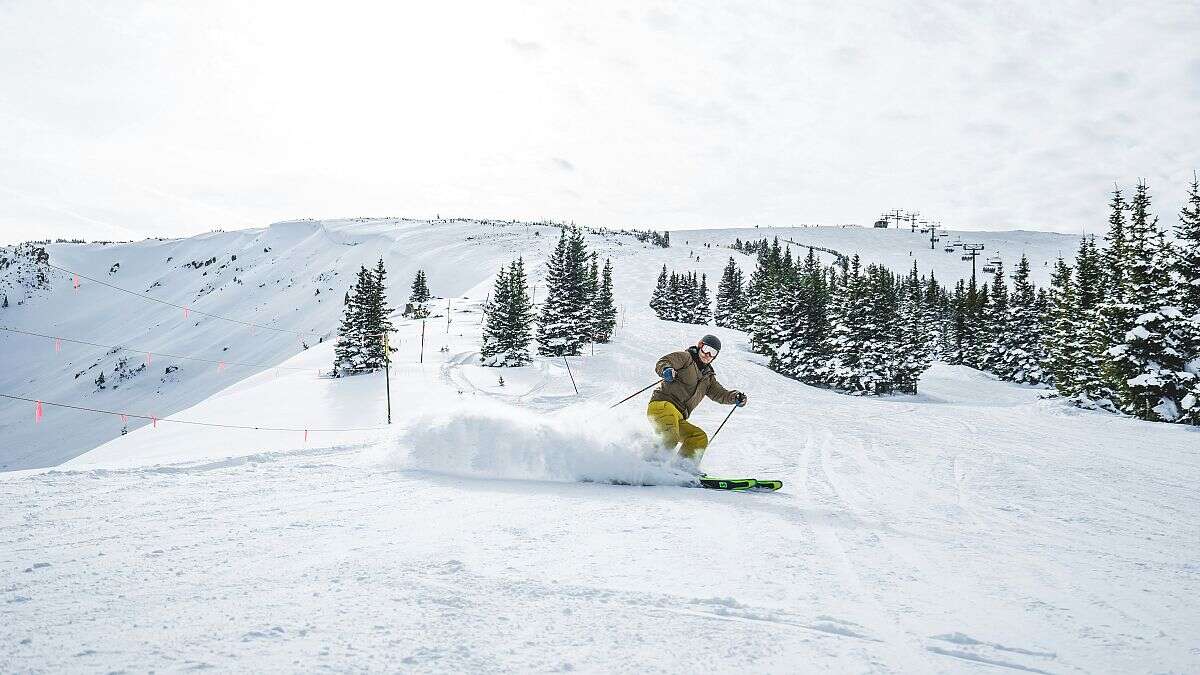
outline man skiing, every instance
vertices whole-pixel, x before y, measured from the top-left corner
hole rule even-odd
[[[697,344],[684,351],[669,353],[658,360],[654,369],[663,381],[652,394],[647,413],[663,440],[664,446],[672,449],[679,445],[679,454],[699,465],[708,443],[708,437],[704,431],[686,420],[705,396],[720,404],[742,406],[747,404],[747,396],[738,390],[726,390],[717,380],[711,364],[721,349],[721,341],[713,335],[705,335]]]

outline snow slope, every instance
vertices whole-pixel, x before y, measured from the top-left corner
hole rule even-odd
[[[240,366],[236,363],[276,365],[310,345],[331,337],[340,319],[343,297],[360,265],[372,266],[380,256],[387,262],[391,303],[402,308],[415,270],[425,268],[434,295],[458,295],[488,277],[494,270],[539,240],[536,227],[508,227],[477,221],[418,221],[391,219],[351,219],[347,220],[286,222],[255,230],[217,232],[181,240],[149,240],[126,244],[55,244],[47,247],[51,263],[112,284],[197,310],[280,329],[254,328],[192,313],[130,295],[84,279],[76,291],[71,276],[55,271],[50,291],[34,291],[18,305],[22,287],[13,279],[0,277],[0,287],[11,295],[10,308],[0,309],[0,326],[108,345],[131,347],[136,351],[110,354],[107,349],[64,342],[57,353],[52,340],[0,331],[6,366],[0,374],[0,392],[109,410],[125,410],[163,417],[200,401],[239,380],[263,371],[263,365]],[[32,404],[9,404],[0,405],[0,470],[53,466],[120,435],[121,423],[114,418],[93,424],[58,423],[49,418],[45,426],[33,426]],[[228,366],[159,356],[142,370],[146,355],[137,349],[226,361]],[[120,357],[128,358],[125,379],[113,382]],[[94,381],[101,371],[109,381],[108,389],[98,391]],[[303,365],[328,369],[332,360],[304,361]],[[130,430],[148,422],[131,418]]]
[[[51,289],[27,292],[14,274],[0,272],[0,289],[11,296],[10,308],[0,309],[0,326],[133,349],[124,353],[65,341],[56,353],[53,340],[0,331],[0,347],[7,359],[0,376],[0,392],[97,408],[126,410],[163,417],[196,403],[236,381],[253,375],[332,335],[340,316],[342,296],[359,265],[370,265],[382,255],[390,272],[392,304],[402,307],[415,269],[425,268],[435,294],[455,296],[487,281],[496,268],[518,254],[526,254],[536,275],[557,230],[546,226],[466,220],[358,219],[284,222],[256,230],[217,232],[181,240],[149,240],[125,244],[54,244],[47,247],[52,264],[180,305],[303,334],[259,329],[206,317],[122,293],[84,279],[76,291],[69,276],[55,271]],[[620,258],[639,251],[639,264],[667,264],[673,269],[703,271],[718,279],[723,262],[732,254],[750,274],[755,261],[725,248],[702,249],[700,241],[720,246],[742,239],[769,237],[827,247],[906,271],[915,255],[923,272],[931,268],[944,283],[969,273],[970,265],[940,249],[931,252],[920,236],[907,230],[815,227],[674,231],[675,247],[653,252],[629,237],[609,236],[602,245]],[[93,424],[31,424],[32,404],[0,404],[0,470],[53,466],[120,435],[121,424],[114,419]],[[1073,254],[1076,238],[1043,232],[962,233],[1012,262],[1022,253],[1030,254],[1035,279],[1046,282],[1053,257]],[[228,365],[159,356],[139,370],[146,357],[138,349],[227,361]],[[642,306],[648,300],[649,288],[629,288],[624,303]],[[103,371],[110,384],[98,391],[95,380]],[[317,359],[311,365],[328,368],[328,360]],[[700,262],[687,259],[689,250],[702,257]],[[130,430],[147,423],[132,418]],[[127,366],[115,373],[123,356]]]
[[[952,287],[957,279],[969,279],[972,267],[971,261],[963,261],[961,248],[949,254],[943,249],[951,242],[979,243],[985,246],[976,262],[980,285],[992,277],[981,270],[986,258],[997,256],[1003,260],[1007,275],[1011,274],[1021,255],[1029,256],[1032,280],[1040,285],[1049,283],[1055,259],[1060,256],[1069,261],[1074,259],[1081,236],[1035,231],[945,231],[945,237],[931,249],[929,237],[907,227],[882,229],[867,227],[809,226],[805,227],[774,227],[671,231],[674,246],[691,249],[706,242],[714,246],[730,244],[739,238],[744,241],[778,237],[782,243],[792,242],[793,253],[807,254],[806,246],[828,248],[849,256],[858,253],[865,262],[877,262],[900,272],[910,269],[915,259],[922,274],[932,270],[940,281]],[[822,255],[825,262],[833,261],[832,255]]]
[[[0,611],[0,625],[16,628],[0,644],[0,671],[185,668],[300,670],[743,672],[959,672],[1002,668],[1038,672],[1187,672],[1200,668],[1200,568],[1196,558],[1200,432],[1076,410],[968,369],[939,365],[927,373],[916,396],[864,400],[807,387],[766,370],[739,332],[712,328],[727,346],[715,364],[722,383],[748,391],[751,404],[735,413],[704,459],[708,473],[781,477],[786,488],[775,494],[735,494],[678,487],[682,476],[660,462],[641,417],[647,394],[611,411],[606,406],[653,380],[653,359],[696,340],[699,328],[654,320],[644,300],[661,264],[686,268],[686,250],[650,249],[591,236],[590,243],[613,257],[620,321],[613,343],[570,361],[578,396],[560,359],[499,371],[473,366],[479,331],[477,307],[489,287],[483,264],[461,270],[461,310],[450,325],[427,323],[425,363],[418,363],[419,323],[399,323],[392,428],[335,435],[197,428],[162,422],[108,442],[54,470],[0,473]],[[300,371],[257,374],[177,413],[180,419],[307,426],[380,425],[382,376],[323,381],[306,369],[331,357],[327,342],[282,362]],[[711,432],[729,409],[707,402],[692,419]],[[704,250],[695,268],[715,275],[729,252]],[[553,238],[527,242],[527,260],[544,255]],[[656,484],[637,488],[596,482],[607,478]]]

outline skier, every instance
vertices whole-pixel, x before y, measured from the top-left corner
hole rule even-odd
[[[678,453],[698,466],[708,443],[707,433],[686,420],[705,395],[719,404],[745,406],[748,397],[740,391],[726,389],[717,381],[711,364],[721,349],[721,341],[713,335],[705,335],[697,344],[684,351],[670,353],[657,360],[655,371],[663,380],[653,393],[646,413],[661,436],[665,447],[674,448],[681,443]]]

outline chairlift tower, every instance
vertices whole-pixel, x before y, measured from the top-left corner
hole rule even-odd
[[[931,222],[929,224],[928,229],[930,236],[930,242],[931,250],[935,250],[937,241],[939,240],[938,231],[941,226],[940,222]]]
[[[974,285],[976,281],[976,258],[980,255],[980,251],[986,249],[985,245],[977,243],[967,243],[962,245],[963,252],[962,259],[965,260],[970,259],[972,264],[972,281]]]
[[[911,211],[906,214],[905,220],[909,222],[912,233],[916,231],[916,226],[918,219],[920,215],[919,211]]]

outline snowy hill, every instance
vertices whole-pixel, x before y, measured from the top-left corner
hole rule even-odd
[[[546,226],[466,220],[422,221],[387,219],[284,222],[256,230],[217,232],[181,240],[152,240],[123,244],[53,244],[44,247],[53,265],[195,310],[186,317],[180,308],[148,301],[84,279],[76,290],[72,276],[54,269],[42,288],[35,282],[36,266],[29,258],[9,255],[18,263],[0,271],[0,290],[10,295],[10,306],[0,311],[0,327],[128,348],[111,354],[107,348],[0,331],[8,365],[0,375],[0,392],[105,409],[130,410],[164,418],[242,378],[251,376],[332,335],[341,312],[341,298],[358,267],[383,257],[390,272],[392,305],[403,306],[412,274],[424,267],[438,295],[458,295],[487,282],[497,268],[516,255],[526,255],[536,283],[556,230]],[[904,271],[915,257],[923,272],[931,268],[944,283],[968,274],[971,267],[956,254],[922,248],[921,235],[902,230],[814,227],[677,231],[671,250],[652,250],[628,236],[592,237],[604,254],[626,259],[636,250],[639,275],[655,265],[704,272],[715,281],[727,256],[737,257],[749,274],[754,259],[726,249],[702,249],[702,242],[724,247],[735,240],[779,236],[782,240],[834,249]],[[120,435],[121,423],[31,425],[32,406],[0,405],[0,470],[53,466]],[[1077,242],[1073,237],[1045,232],[961,233],[1011,262],[1024,252],[1031,256],[1035,279],[1046,281],[1051,260],[1061,252],[1070,257]],[[649,295],[628,281],[622,302],[630,307],[645,305]],[[146,364],[145,350],[205,358],[199,361],[160,356]],[[261,326],[255,327],[206,317],[201,312],[228,316]],[[101,371],[108,382],[103,391],[94,383]],[[329,368],[329,359],[312,361],[313,368]],[[686,251],[692,250],[702,261],[687,261]],[[147,422],[132,418],[129,430]]]
[[[0,341],[9,365],[0,375],[0,392],[111,410],[129,410],[163,418],[332,336],[342,311],[342,298],[360,265],[370,266],[382,256],[391,274],[390,302],[403,307],[409,281],[418,268],[426,269],[436,295],[458,295],[486,279],[502,264],[541,241],[536,227],[505,227],[477,221],[415,221],[390,219],[286,222],[255,230],[212,233],[186,239],[103,245],[55,244],[44,247],[52,264],[119,287],[144,293],[194,311],[157,303],[83,279],[75,290],[73,276],[53,269],[47,288],[31,288],[28,261],[0,272],[0,289],[10,295],[10,306],[0,311],[1,327],[133,349],[111,353],[105,348],[0,331]],[[33,425],[32,405],[0,405],[0,470],[53,466],[119,435],[122,424],[116,418],[80,425],[74,418],[47,418],[44,425]],[[205,358],[199,361],[159,356],[147,364],[145,351]],[[258,327],[203,316],[202,312],[238,318]],[[331,367],[331,359],[311,361],[312,369]],[[107,385],[100,391],[94,381],[104,371]],[[147,422],[131,418],[130,430]]]
[[[293,336],[242,336],[229,351],[280,366],[238,378],[212,370],[168,391],[153,382],[93,394],[66,386],[62,393],[97,398],[132,390],[117,406],[172,399],[175,419],[290,429],[265,431],[159,423],[115,438],[53,470],[0,473],[0,572],[0,624],[17,628],[0,646],[1,670],[215,668],[262,670],[358,669],[432,671],[845,671],[960,672],[990,667],[1045,672],[1190,671],[1200,663],[1200,584],[1195,561],[1200,432],[1077,410],[966,368],[937,365],[923,377],[919,396],[855,398],[805,386],[765,369],[741,332],[658,321],[645,303],[661,265],[718,275],[731,251],[694,247],[701,261],[689,263],[685,241],[748,238],[743,231],[672,232],[673,248],[647,248],[628,237],[589,235],[588,245],[613,259],[619,323],[612,343],[569,361],[538,358],[530,367],[500,370],[477,367],[480,307],[497,266],[523,253],[537,283],[556,233],[545,226],[347,221],[290,224],[175,243],[186,261],[212,257],[215,243],[247,260],[233,283],[231,267],[197,307],[237,315],[250,301],[264,321],[295,330],[322,330],[336,323],[344,281],[314,297],[315,279],[332,268],[344,275],[384,254],[398,305],[414,269],[425,267],[435,292],[453,294],[452,315],[427,322],[424,363],[420,363],[420,322],[398,321],[396,363],[391,374],[394,425],[385,429],[382,374],[331,381],[316,375],[333,357],[328,340],[300,352]],[[705,455],[705,471],[781,478],[783,492],[738,494],[682,488],[679,472],[643,458],[652,441],[643,416],[646,394],[611,411],[607,406],[650,382],[656,357],[693,342],[707,330],[726,343],[715,365],[722,383],[748,391],[751,404],[735,413]],[[195,325],[134,297],[110,300],[86,284],[79,289],[109,321],[96,328],[75,321],[76,291],[60,286],[21,306],[28,326],[50,306],[62,331],[100,331],[99,338],[175,342],[194,335],[196,352],[230,343],[228,326]],[[23,406],[0,432],[24,445],[55,448],[41,433],[74,441],[84,427],[117,424],[103,415],[51,409],[32,432],[31,409]],[[164,271],[150,262],[173,254],[162,250],[121,268],[122,285],[163,283],[160,291],[189,302],[206,278],[194,269]],[[51,258],[102,279],[117,247],[62,247]],[[838,251],[858,242],[868,260],[895,255],[894,232],[817,235]],[[706,401],[692,419],[711,433],[730,410]],[[24,371],[3,384],[41,392],[54,379]],[[54,358],[53,345],[40,344],[20,360],[41,363]],[[81,367],[79,360],[55,369],[58,379]],[[1054,241],[1028,246],[1044,257]],[[122,250],[155,251],[143,242]]]
[[[847,256],[860,255],[865,262],[880,263],[898,272],[909,270],[915,259],[922,274],[932,270],[939,280],[952,287],[957,279],[968,279],[971,274],[971,262],[962,260],[961,247],[947,253],[944,248],[953,242],[978,243],[984,246],[976,262],[980,284],[990,280],[991,274],[983,274],[982,267],[988,258],[999,257],[1009,274],[1022,255],[1028,256],[1031,264],[1031,278],[1038,286],[1049,282],[1054,262],[1060,255],[1069,262],[1074,259],[1081,236],[1032,231],[946,231],[943,238],[931,248],[929,237],[907,227],[883,229],[858,227],[810,226],[781,228],[777,227],[692,230],[671,231],[674,246],[690,249],[708,243],[714,246],[726,246],[738,239],[744,241],[778,237],[783,244],[789,244],[803,255],[808,251],[802,247],[811,246],[832,250]],[[834,258],[830,254],[822,258],[828,262]]]

